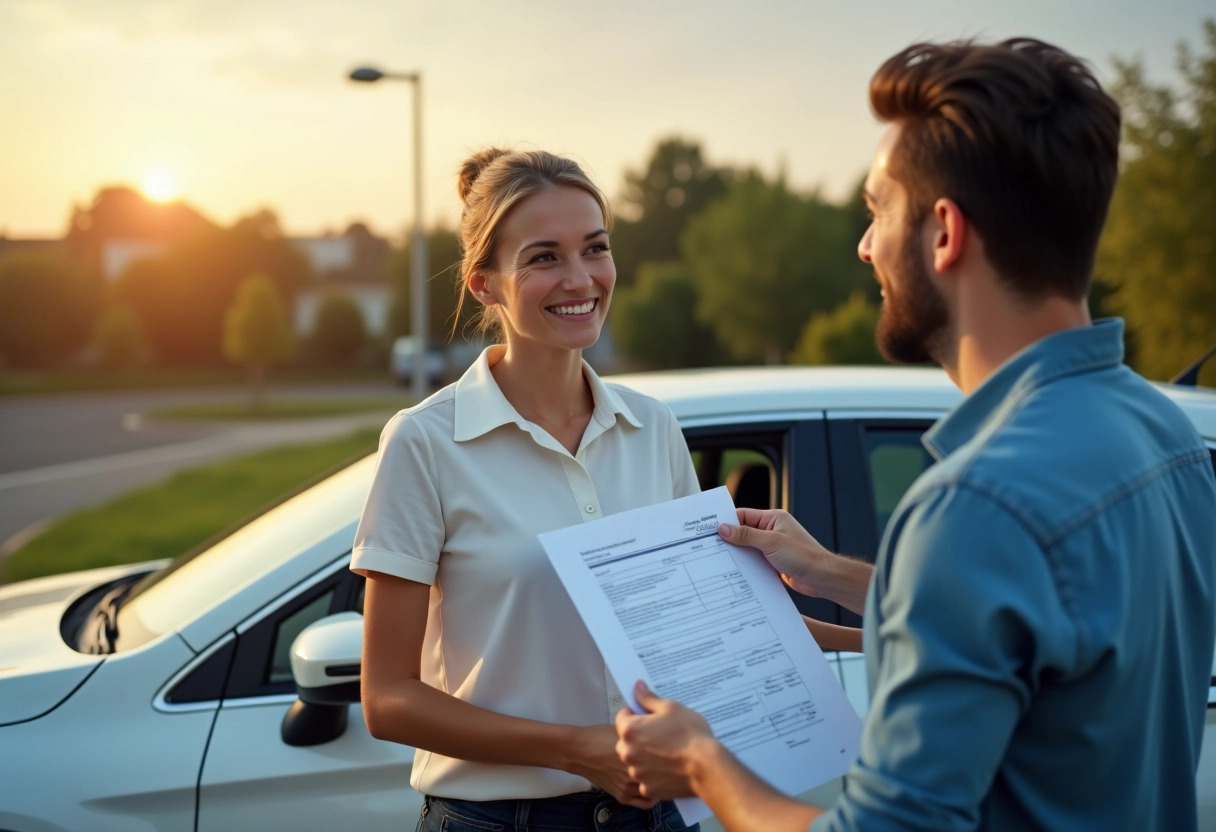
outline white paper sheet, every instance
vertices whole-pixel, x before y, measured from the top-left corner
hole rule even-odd
[[[761,777],[785,794],[796,795],[845,773],[859,751],[860,723],[829,664],[807,629],[777,574],[757,551],[724,543],[716,532],[719,522],[738,522],[727,489],[722,488],[539,535],[541,543],[600,650],[615,681],[635,711],[641,711],[632,694],[635,681],[642,678],[660,696],[677,700],[705,715],[718,739]],[[711,815],[701,800],[683,799],[676,802],[688,825]]]

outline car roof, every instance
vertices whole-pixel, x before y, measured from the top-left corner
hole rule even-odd
[[[1209,442],[1216,442],[1216,390],[1204,387],[1195,387],[1162,383],[1154,383],[1155,387],[1169,397],[1185,411],[1201,435]]]
[[[666,402],[680,419],[804,412],[809,410],[854,411],[905,411],[922,410],[941,413],[955,406],[963,396],[942,369],[921,367],[837,366],[826,367],[788,366],[690,369],[622,374],[604,377],[607,382],[617,383]],[[1180,406],[1207,441],[1216,441],[1216,390],[1160,383],[1153,385]]]
[[[848,367],[766,366],[663,371],[609,376],[604,380],[623,385],[661,400],[668,404],[679,418],[827,410],[918,410],[943,411],[955,405],[962,396],[943,370],[926,368],[853,366]]]

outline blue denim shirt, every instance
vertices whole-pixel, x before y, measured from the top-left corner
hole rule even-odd
[[[1109,320],[1049,336],[1016,355],[926,435],[925,444],[939,461],[910,488],[887,526],[867,600],[863,632],[872,696],[859,754],[836,808],[814,824],[813,830],[1109,829],[1195,829],[1195,785],[1216,629],[1216,486],[1209,454],[1188,419],[1175,405],[1122,364],[1122,321]]]

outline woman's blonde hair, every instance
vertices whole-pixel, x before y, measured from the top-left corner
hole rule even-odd
[[[529,196],[552,187],[569,186],[580,188],[592,196],[600,207],[607,230],[611,228],[611,215],[606,198],[576,162],[544,151],[513,151],[497,148],[489,148],[476,153],[462,164],[458,179],[458,193],[464,206],[458,230],[462,257],[458,277],[459,297],[454,326],[459,322],[468,290],[466,277],[477,271],[493,271],[500,226],[510,210]],[[477,333],[492,330],[498,323],[498,316],[491,307],[484,307],[473,323]]]

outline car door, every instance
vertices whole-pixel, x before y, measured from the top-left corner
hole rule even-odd
[[[408,785],[414,749],[370,737],[359,704],[351,704],[346,730],[336,739],[313,747],[288,746],[279,735],[283,717],[296,698],[289,662],[290,647],[303,627],[327,615],[350,610],[361,611],[363,579],[348,571],[349,555],[295,589],[238,627],[224,695],[205,757],[199,787],[197,832],[227,832],[234,829],[399,830],[416,821],[422,798]]]
[[[684,432],[702,490],[726,485],[737,507],[784,509],[795,515],[824,546],[832,549],[836,543],[836,531],[832,512],[825,422],[823,411],[810,411],[778,420],[705,422],[686,427]],[[836,605],[826,601],[791,593],[800,612],[831,622],[837,618]]]
[[[874,562],[885,526],[899,501],[915,479],[935,461],[922,446],[921,437],[939,415],[934,413],[829,412],[826,422],[831,461],[833,505],[839,552]],[[869,691],[864,658],[860,653],[840,652],[836,657],[843,688],[854,707],[862,717],[868,709]],[[861,627],[861,617],[840,607],[836,623],[849,626]]]

